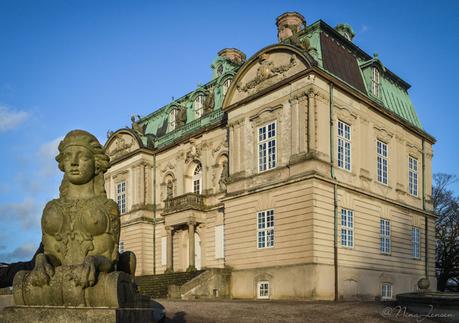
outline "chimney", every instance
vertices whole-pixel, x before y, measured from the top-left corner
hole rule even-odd
[[[246,59],[246,55],[241,51],[235,48],[226,48],[224,49],[223,49],[218,52],[218,56],[225,58],[236,64],[242,64]]]
[[[350,25],[345,23],[341,23],[336,26],[335,29],[337,31],[348,40],[351,41],[352,41],[355,35],[355,33]]]
[[[305,19],[302,15],[297,12],[286,12],[281,15],[276,19],[276,23],[278,30],[278,38],[279,42],[281,42],[292,36],[294,32],[298,32],[302,30],[306,25]]]

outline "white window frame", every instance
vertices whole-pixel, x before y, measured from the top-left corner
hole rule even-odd
[[[409,194],[413,196],[417,197],[419,192],[418,191],[418,159],[411,156],[409,156],[408,166],[409,172],[408,176],[409,188]]]
[[[353,211],[351,210],[342,208],[341,213],[341,246],[344,247],[349,248],[353,248],[354,246],[354,220]]]
[[[259,173],[273,169],[277,166],[277,123],[278,122],[274,121],[257,128],[257,136],[258,158],[258,171]]]
[[[412,254],[413,258],[418,259],[420,259],[420,229],[417,227],[413,226],[412,229]]]
[[[257,282],[257,298],[260,299],[269,299],[270,297],[270,285],[269,281],[261,281]]]
[[[380,250],[381,254],[390,255],[391,253],[391,235],[390,220],[382,218],[380,218]]]
[[[337,163],[339,168],[349,171],[351,171],[351,134],[352,130],[351,125],[338,119],[337,132]]]
[[[126,191],[127,184],[126,186],[126,181],[122,181],[116,184],[116,195],[118,207],[119,211],[121,215],[126,213],[127,211],[127,202]]]
[[[196,194],[202,194],[202,165],[203,164],[199,163],[198,164],[197,163],[193,172],[192,181],[192,192]]]
[[[205,97],[203,94],[200,94],[195,98],[193,106],[194,107],[195,117],[196,119],[200,118],[203,114],[203,109],[204,105]]]
[[[124,241],[120,240],[119,243],[118,251],[120,255],[121,254],[125,252],[125,246]]]
[[[175,129],[176,127],[176,109],[174,108],[169,112],[168,125],[168,131],[171,131]]]
[[[381,300],[391,300],[393,296],[393,286],[392,284],[388,282],[384,282],[381,286]]]
[[[374,66],[372,68],[372,87],[371,89],[372,93],[375,97],[379,97],[380,95],[380,72],[378,68]]]
[[[389,168],[388,161],[389,163],[388,156],[388,148],[389,150],[388,144],[380,140],[377,140],[377,145],[376,149],[377,153],[377,181],[382,184],[387,185],[388,185],[388,173],[389,171],[388,166]]]
[[[230,78],[226,79],[222,84],[222,95],[225,96],[231,84],[232,79]]]
[[[260,249],[273,248],[275,241],[275,220],[274,209],[265,210],[257,212],[257,248]]]

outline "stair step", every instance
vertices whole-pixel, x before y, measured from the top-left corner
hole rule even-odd
[[[191,272],[181,272],[169,273],[165,274],[153,275],[137,276],[135,280],[141,293],[155,298],[163,298],[167,297],[168,290],[168,286],[173,285],[181,286],[182,285],[204,272],[203,269],[199,271]]]

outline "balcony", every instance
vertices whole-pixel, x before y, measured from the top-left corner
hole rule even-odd
[[[180,211],[192,209],[194,210],[205,211],[204,196],[199,194],[193,193],[186,193],[186,194],[168,199],[165,200],[165,204],[164,213],[172,213]]]

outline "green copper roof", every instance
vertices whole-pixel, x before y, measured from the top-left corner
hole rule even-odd
[[[422,125],[416,113],[407,91],[410,85],[398,77],[396,74],[385,68],[377,57],[373,58],[336,30],[321,20],[319,20],[306,27],[300,38],[307,37],[310,43],[310,48],[309,52],[318,62],[318,66],[360,91],[366,92],[366,95],[417,128],[422,129]],[[343,75],[337,75],[336,70],[327,69],[326,65],[324,61],[325,56],[332,57],[339,52],[329,53],[323,53],[327,50],[330,51],[330,48],[324,47],[320,40],[321,33],[325,33],[335,40],[338,47],[342,47],[346,49],[356,62],[365,86],[365,90],[361,87],[355,78],[355,75],[346,79]],[[371,85],[372,71],[370,67],[376,65],[380,65],[380,95],[378,99],[371,94]],[[349,66],[343,66],[341,69],[349,71]],[[337,59],[343,64],[349,64],[341,59]]]

